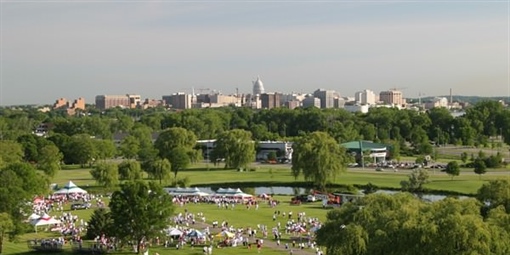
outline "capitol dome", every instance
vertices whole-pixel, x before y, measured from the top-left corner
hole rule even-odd
[[[258,76],[256,81],[253,81],[253,93],[254,95],[261,94],[265,93],[264,87],[262,82]]]

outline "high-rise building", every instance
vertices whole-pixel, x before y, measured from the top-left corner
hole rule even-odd
[[[260,95],[261,104],[261,108],[268,109],[279,107],[281,106],[281,94],[279,93],[264,93]]]
[[[100,95],[96,96],[95,100],[97,108],[102,110],[116,107],[131,108],[135,108],[139,106],[141,101],[141,96],[139,95],[128,94],[126,95]]]
[[[395,105],[401,106],[405,104],[405,101],[404,101],[402,92],[397,90],[390,90],[386,91],[381,91],[380,93],[379,100],[386,104]]]
[[[309,96],[304,99],[303,99],[302,103],[303,107],[315,107],[320,108],[321,106],[321,99],[318,98],[313,96]]]
[[[63,98],[58,98],[60,99],[57,99],[55,103],[53,105],[53,109],[55,109],[60,108],[65,106],[67,108],[69,104],[68,103],[67,99]]]
[[[376,97],[375,93],[371,90],[366,89],[362,91],[360,91],[355,93],[355,101],[357,104],[366,105],[374,105],[376,102]]]
[[[192,103],[193,95],[188,94],[184,93],[174,93],[174,94],[166,96],[161,97],[165,103],[172,108],[177,109],[188,109],[192,107]]]
[[[259,95],[265,93],[265,90],[262,81],[261,82],[260,77],[257,77],[257,80],[252,82],[253,84],[253,95]]]
[[[313,96],[320,99],[320,108],[334,108],[335,102],[334,104],[335,97],[338,97],[337,93],[334,92],[336,91],[330,90],[319,89],[319,90],[314,91]]]

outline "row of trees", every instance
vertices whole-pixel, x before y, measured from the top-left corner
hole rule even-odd
[[[449,198],[434,203],[425,202],[408,193],[401,193],[394,195],[372,194],[355,203],[348,203],[339,209],[330,211],[327,216],[327,221],[317,234],[317,240],[320,245],[325,246],[329,254],[355,255],[372,254],[443,254],[447,255],[478,254],[510,254],[510,230],[509,226],[510,216],[510,182],[505,180],[487,182],[478,192],[477,199],[460,199]]]
[[[149,133],[162,131],[172,127],[181,127],[194,133],[198,139],[215,139],[224,132],[235,129],[250,131],[254,140],[291,139],[305,133],[317,131],[326,132],[338,142],[344,142],[361,139],[387,142],[391,140],[400,143],[404,153],[431,154],[430,141],[438,144],[489,145],[493,137],[502,136],[507,144],[510,140],[510,112],[496,101],[483,101],[467,109],[465,116],[454,118],[445,108],[434,108],[425,113],[408,110],[400,110],[392,108],[373,108],[366,114],[353,114],[340,109],[321,109],[313,108],[256,110],[245,108],[193,109],[176,112],[151,110],[147,111],[124,109],[110,109],[104,112],[90,111],[90,115],[86,113],[80,117],[64,117],[50,113],[44,114],[31,109],[23,111],[8,109],[0,109],[0,138],[14,140],[23,135],[30,133],[42,122],[48,123],[53,133],[64,134],[71,137],[77,134],[87,134],[105,139],[112,139],[114,134],[135,132],[142,127],[147,128]]]

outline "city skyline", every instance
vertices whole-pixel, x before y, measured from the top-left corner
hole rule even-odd
[[[192,88],[217,90],[224,94],[251,93],[252,83],[259,74],[267,92],[298,93],[311,93],[318,88],[334,90],[345,96],[353,97],[355,92],[368,88],[377,92],[401,87],[405,98],[447,95],[451,87],[455,95],[510,96],[509,67],[510,3],[506,1],[405,1],[242,1],[238,2],[222,1],[193,2],[169,1],[69,1],[1,1],[2,55],[0,105],[33,104],[48,104],[61,97],[72,98],[84,97],[87,102],[93,102],[95,96],[103,94],[112,95],[131,93],[141,94],[145,98],[156,98],[177,92],[191,93]]]

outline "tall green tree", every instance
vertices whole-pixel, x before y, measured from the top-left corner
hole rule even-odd
[[[313,132],[298,139],[293,146],[292,173],[296,179],[301,174],[303,174],[306,181],[310,181],[319,189],[324,190],[327,184],[331,182],[336,176],[346,169],[348,158],[344,148],[338,144],[336,140],[335,140],[325,132]]]
[[[451,176],[452,181],[454,177],[459,175],[460,173],[460,167],[457,162],[458,161],[452,161],[448,163],[445,170],[446,173]]]
[[[186,150],[191,150],[195,147],[197,138],[193,132],[185,129],[177,127],[167,129],[160,134],[155,142],[154,146],[159,152],[159,157],[167,159],[170,161],[172,156],[172,151],[176,148],[182,148]]]
[[[67,147],[67,153],[63,153],[68,157],[65,158],[69,161],[65,163],[70,163],[79,164],[83,166],[92,163],[95,159],[96,154],[97,156],[97,148],[93,140],[90,135],[84,134],[79,134],[71,137],[71,138]]]
[[[90,218],[88,222],[87,227],[86,239],[92,240],[93,239],[104,234],[108,237],[114,236],[115,232],[115,227],[113,224],[112,215],[107,209],[103,208],[97,208],[93,213]]]
[[[145,166],[146,168],[144,169],[148,174],[150,178],[158,180],[159,180],[160,185],[163,181],[167,182],[170,178],[171,172],[171,163],[166,159],[157,158],[156,160],[148,162]]]
[[[21,161],[23,157],[23,151],[22,146],[18,143],[14,141],[8,140],[0,140],[0,161],[3,165],[0,164],[0,168],[4,166],[12,163],[21,162]]]
[[[424,185],[429,182],[429,174],[427,170],[422,168],[418,168],[420,169],[414,169],[406,181],[401,181],[400,185],[401,183],[402,190],[412,192],[422,192],[424,188]]]
[[[26,214],[30,213],[32,209],[27,202],[31,200],[35,195],[44,195],[48,193],[49,181],[45,176],[37,172],[37,171],[30,163],[11,163],[0,170],[0,213],[5,213],[9,215],[14,226],[8,231],[10,236],[13,237],[23,233],[26,229],[23,222],[26,218]]]
[[[118,165],[113,163],[98,163],[91,171],[90,169],[90,173],[94,179],[97,183],[98,184],[108,189],[110,189],[116,186],[119,182],[119,178]]]
[[[486,172],[486,168],[487,168],[485,163],[483,159],[479,157],[480,158],[476,158],[473,163],[474,168],[474,172],[479,175],[479,179],[481,179],[481,175],[485,174]]]
[[[44,171],[45,174],[49,177],[54,177],[60,169],[60,164],[63,159],[63,155],[60,151],[58,147],[53,144],[50,144],[45,146],[39,151],[38,156],[39,157],[37,161],[38,163],[38,168]]]
[[[142,253],[140,245],[145,241],[147,241],[160,235],[161,231],[170,225],[174,209],[170,195],[163,190],[161,186],[152,182],[148,183],[138,181],[128,183],[121,185],[121,190],[113,192],[109,205],[111,212],[111,216],[115,227],[114,232],[115,236],[125,243],[132,242],[138,245],[138,254]]]
[[[121,180],[138,180],[142,179],[142,172],[140,163],[136,161],[132,160],[128,160],[121,162],[118,166],[119,172],[119,176]]]
[[[118,149],[120,153],[124,158],[129,159],[135,159],[138,155],[140,148],[140,141],[137,140],[135,136],[129,135],[122,140],[122,141]]]
[[[14,229],[14,225],[10,215],[7,213],[3,212],[1,213],[0,214],[0,254],[2,254],[3,249],[3,245],[4,239],[8,234],[8,233]]]
[[[192,152],[188,149],[180,147],[176,147],[171,151],[170,158],[171,169],[174,174],[174,178],[177,179],[177,176],[178,172],[182,170],[187,168],[190,163],[190,158],[189,153],[191,153]]]
[[[227,131],[220,134],[216,142],[215,147],[211,155],[213,160],[220,158],[225,158],[225,168],[245,168],[247,165],[255,160],[255,145],[253,141],[251,136],[251,132],[245,130],[235,129],[233,130]]]
[[[477,199],[481,202],[486,205],[490,208],[495,208],[499,206],[503,206],[508,214],[510,211],[510,181],[506,179],[499,179],[497,180],[492,180],[487,183],[483,184],[481,188],[477,192]]]

